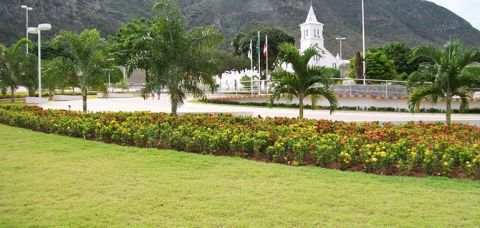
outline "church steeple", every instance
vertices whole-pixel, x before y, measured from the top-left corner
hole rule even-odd
[[[305,22],[306,23],[318,23],[318,21],[315,13],[313,7],[313,5],[311,5],[309,11],[307,18]]]
[[[315,45],[319,47],[320,48],[324,48],[323,27],[324,25],[318,21],[314,10],[313,5],[311,5],[305,22],[304,23],[300,25],[301,31],[301,51],[303,51],[308,48]]]

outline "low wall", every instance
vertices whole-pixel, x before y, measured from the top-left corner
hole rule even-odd
[[[382,97],[362,96],[355,96],[341,95],[337,97],[340,108],[341,107],[356,107],[363,109],[372,107],[402,109],[408,109],[408,101],[406,97],[392,97],[386,98]],[[208,98],[211,100],[219,100],[243,103],[262,103],[269,102],[269,95],[255,95],[251,96],[248,95],[244,96],[236,96],[214,97]],[[436,104],[429,101],[425,101],[421,103],[421,109],[432,109],[445,110],[446,104],[444,100],[439,100]],[[285,98],[281,98],[274,103],[283,104],[298,104],[298,99],[294,98],[291,102]],[[472,99],[470,103],[470,108],[480,108],[480,99]],[[454,99],[452,105],[452,109],[460,109],[460,99]],[[322,99],[317,102],[316,106],[329,106],[328,100]],[[305,105],[311,105],[311,99],[307,97],[304,101]]]
[[[133,98],[134,96],[133,94],[127,93],[109,93],[105,95],[104,93],[97,93],[97,98]]]
[[[69,101],[82,100],[82,96],[70,95],[54,95],[53,98],[54,101]]]
[[[48,103],[48,98],[31,97],[26,97],[25,100],[25,104],[28,105],[36,105]]]

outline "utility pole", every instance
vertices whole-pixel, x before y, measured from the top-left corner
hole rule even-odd
[[[366,85],[366,49],[365,32],[365,13],[364,0],[362,0],[362,28],[363,46],[363,54],[362,58],[363,64],[363,84]]]

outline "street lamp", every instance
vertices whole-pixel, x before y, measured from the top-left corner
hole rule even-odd
[[[38,27],[29,27],[27,31],[29,33],[38,35],[38,83],[39,97],[40,99],[42,95],[41,93],[42,89],[41,88],[41,32],[51,30],[51,25],[49,24],[39,24]]]
[[[343,59],[342,50],[342,41],[347,39],[344,37],[337,37],[336,40],[339,40],[340,44],[340,59],[344,60]]]
[[[24,9],[25,9],[26,15],[26,37],[28,40],[29,36],[28,30],[29,24],[29,15],[28,17],[29,13],[28,12],[34,9],[31,7],[26,6],[28,5],[21,5],[21,8]],[[28,54],[29,50],[29,45],[30,44],[26,43],[26,54]]]
[[[365,13],[364,4],[364,0],[362,0],[362,28],[363,46],[363,80],[363,84],[366,85],[366,49],[365,32]]]

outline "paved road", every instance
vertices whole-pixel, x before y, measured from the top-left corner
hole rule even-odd
[[[420,121],[431,122],[444,121],[446,115],[442,114],[417,114],[384,112],[368,112],[346,111],[338,111],[331,115],[328,110],[305,110],[305,118],[314,119],[321,119],[345,121],[364,121],[397,122]],[[254,107],[225,105],[207,104],[198,103],[187,100],[185,104],[179,108],[179,113],[230,113],[242,115],[280,117],[298,117],[298,110],[289,108],[276,108]],[[160,100],[144,100],[140,98],[112,99],[88,99],[88,111],[135,111],[170,112],[170,103],[167,96],[162,96]],[[50,102],[41,106],[50,109],[69,109],[68,105],[70,105],[72,110],[81,110],[82,106],[82,101],[69,101],[65,102]],[[472,124],[480,126],[480,115],[468,114],[453,114],[454,121]]]

